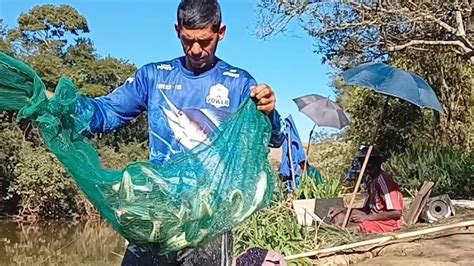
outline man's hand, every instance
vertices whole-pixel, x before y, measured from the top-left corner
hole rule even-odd
[[[46,89],[45,93],[48,99],[51,99],[55,94],[54,93],[47,90]]]
[[[264,261],[262,264],[262,266],[275,266],[277,265],[282,266],[286,266],[287,264],[282,255],[273,251],[269,250],[268,250],[267,254],[264,259]]]
[[[333,218],[340,213],[345,211],[345,209],[343,208],[337,208],[331,207],[328,212],[328,217],[332,219]]]
[[[270,86],[266,84],[261,84],[256,87],[251,88],[250,96],[257,99],[257,109],[263,112],[268,115],[275,110],[276,102],[276,98],[274,93]]]

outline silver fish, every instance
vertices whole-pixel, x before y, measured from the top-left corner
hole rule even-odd
[[[169,126],[173,132],[176,139],[179,143],[189,150],[193,149],[193,148],[202,143],[208,142],[208,135],[204,131],[199,125],[198,123],[194,121],[181,110],[174,105],[166,96],[162,91],[163,98],[169,107],[169,109],[162,106],[160,106],[168,121]]]
[[[236,212],[234,215],[234,219],[235,217],[238,222],[241,222],[251,215],[255,210],[261,206],[265,193],[267,189],[267,177],[266,173],[262,171],[262,172],[259,173],[259,178],[256,185],[255,194],[254,198],[251,205],[247,210],[242,216],[241,212]]]

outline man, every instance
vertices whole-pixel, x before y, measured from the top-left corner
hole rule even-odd
[[[168,61],[148,64],[142,67],[120,87],[108,95],[94,99],[86,98],[82,99],[77,106],[77,113],[85,115],[91,108],[93,112],[90,132],[107,132],[117,128],[132,120],[143,111],[148,111],[150,158],[152,163],[159,165],[185,151],[193,148],[212,135],[213,131],[234,112],[251,96],[257,100],[257,108],[269,116],[272,126],[271,146],[280,147],[284,137],[280,128],[280,118],[275,109],[275,96],[271,87],[265,84],[257,85],[256,81],[245,71],[230,65],[215,56],[218,43],[225,37],[226,27],[221,22],[221,9],[216,0],[181,0],[177,10],[177,22],[175,26],[176,34],[182,45],[185,56]],[[127,249],[121,265],[229,265],[232,260],[232,238],[227,234],[208,245],[199,249],[181,251],[176,254],[159,256],[156,248],[147,245],[141,246],[130,244]]]
[[[383,158],[380,154],[378,150],[374,148],[367,164],[366,171],[368,177],[366,186],[367,188],[368,197],[363,208],[359,209],[352,209],[347,228],[368,233],[381,233],[394,231],[400,229],[402,221],[403,202],[403,198],[399,188],[393,179],[391,174],[382,170],[381,166],[383,162]],[[346,209],[331,209],[328,215],[336,225],[342,225],[346,213]],[[357,158],[362,166],[369,148],[365,147],[360,150]]]

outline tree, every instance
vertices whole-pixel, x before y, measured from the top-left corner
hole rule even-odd
[[[96,60],[90,65],[84,69],[88,74],[84,81],[85,83],[90,84],[99,84],[105,86],[107,89],[107,93],[114,89],[123,84],[127,78],[131,77],[134,72],[136,71],[136,67],[126,61],[110,57]]]
[[[79,90],[89,96],[99,96],[107,94],[120,85],[136,71],[136,67],[127,61],[110,57],[102,58],[97,55],[92,40],[82,35],[90,31],[85,17],[78,13],[76,9],[67,5],[54,6],[50,5],[34,6],[28,13],[22,13],[18,19],[18,27],[8,31],[8,41],[13,44],[15,55],[23,59],[38,72],[48,89],[54,90],[57,82],[61,76],[66,76],[73,80]],[[137,140],[144,141],[147,129],[145,116],[139,120],[139,125],[133,124],[115,132],[113,137],[108,137],[109,141],[105,143],[126,142]]]
[[[53,90],[59,78],[63,75],[68,76],[72,76],[73,80],[77,81],[69,69],[63,67],[63,57],[68,45],[74,45],[74,41],[71,41],[72,37],[89,32],[87,21],[77,10],[70,6],[66,5],[55,6],[53,5],[34,6],[29,12],[21,14],[18,19],[18,27],[9,30],[7,39],[11,43],[15,55],[28,63],[35,68],[42,78],[48,88]]]
[[[92,61],[96,60],[97,57],[95,48],[93,47],[93,43],[91,39],[82,37],[78,37],[75,41],[75,45],[72,45],[68,47],[64,55],[64,59],[66,64],[70,66],[84,66]]]
[[[0,50],[8,52],[12,55],[23,60],[37,71],[49,90],[54,90],[61,75],[72,79],[80,91],[90,96],[101,96],[124,83],[136,70],[135,66],[127,61],[111,57],[102,58],[97,54],[92,41],[85,35],[89,30],[86,19],[70,6],[43,5],[34,7],[28,12],[20,15],[18,22],[19,26],[9,30],[0,23]],[[0,194],[9,196],[0,205],[0,214],[17,210],[21,213],[33,215],[73,215],[84,210],[83,201],[75,186],[57,160],[43,147],[36,129],[26,121],[18,123],[14,121],[14,113],[0,113],[0,147],[5,148],[0,151]],[[120,166],[115,162],[120,161],[120,165],[135,158],[146,158],[147,131],[146,114],[143,114],[133,123],[103,137],[92,139],[99,147],[105,161],[109,166]]]
[[[12,29],[9,33],[9,38],[27,50],[23,50],[33,52],[40,47],[54,49],[65,47],[68,42],[68,36],[73,35],[78,36],[81,32],[85,33],[89,32],[87,21],[83,16],[79,14],[77,10],[68,5],[61,5],[59,6],[49,5],[34,6],[28,13],[22,13],[18,19],[18,28]]]
[[[382,133],[388,134],[390,125],[399,125],[404,121],[411,121],[404,128],[404,140],[408,135],[433,133],[430,137],[460,148],[465,147],[474,121],[469,111],[472,97],[474,54],[474,15],[472,11],[474,2],[470,0],[399,1],[395,0],[367,1],[343,1],[328,3],[317,1],[261,0],[259,4],[261,17],[258,32],[263,39],[283,30],[291,20],[297,20],[310,36],[315,38],[315,52],[323,54],[323,63],[328,63],[333,66],[336,74],[340,71],[364,62],[377,61],[387,62],[393,65],[419,74],[427,80],[434,89],[442,102],[444,113],[439,116],[418,110],[404,116],[394,116],[382,124]],[[377,100],[376,95],[368,93],[357,98],[350,97],[349,91],[340,85],[336,90],[344,106],[349,108],[358,128],[352,131],[352,136],[362,139],[367,139],[360,129],[364,127],[373,128],[375,119],[368,119],[354,106],[365,106],[372,102],[380,111],[383,101]],[[419,123],[411,123],[420,119],[426,122],[420,130]],[[398,109],[403,106],[395,106],[396,102],[391,102],[392,107]],[[407,141],[399,140],[399,145]],[[393,140],[385,139],[388,144]]]
[[[85,93],[90,96],[99,96],[104,95],[124,83],[126,79],[132,75],[136,70],[135,66],[124,60],[117,59],[112,57],[100,58],[96,53],[91,40],[87,38],[76,38],[76,44],[69,46],[63,57],[65,66],[71,71],[68,76],[73,79],[80,89],[80,91]]]
[[[0,51],[5,52],[3,53],[11,54],[11,48],[10,44],[7,40],[7,31],[2,19],[0,19]]]
[[[423,47],[448,47],[452,51],[469,62],[474,63],[474,48],[473,44],[474,32],[474,20],[472,11],[474,4],[471,0],[456,0],[446,1],[442,0],[424,1],[419,0],[411,1],[390,0],[374,1],[338,1],[331,3],[319,1],[260,0],[260,25],[258,32],[262,38],[278,32],[284,29],[291,20],[297,18],[310,35],[318,39],[317,48],[325,56],[325,60],[331,61],[343,48],[345,53],[351,53],[354,57],[361,53],[374,59],[388,53],[408,49],[427,50]],[[342,42],[332,42],[338,39]]]

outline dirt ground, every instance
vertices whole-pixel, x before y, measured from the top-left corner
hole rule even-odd
[[[346,254],[340,254],[322,258],[315,260],[315,265],[328,265],[332,266],[339,265],[350,265],[365,266],[369,265],[378,266],[407,266],[430,265],[428,266],[474,265],[474,227],[468,229],[464,228],[456,229],[443,233],[444,236],[428,236],[423,239],[416,240],[411,242],[403,242],[372,249],[369,251],[362,248],[358,250],[360,252],[353,252]]]
[[[372,251],[370,255],[374,254],[374,258],[360,260],[360,263],[353,263],[356,265],[377,265],[390,266],[439,265],[474,265],[474,227],[460,228],[450,230],[436,234],[426,235],[423,239],[391,245]],[[464,208],[457,206],[456,208],[456,216],[450,218],[445,221],[436,222],[434,225],[439,226],[461,222],[474,220],[474,210]],[[419,229],[426,227],[426,224],[420,224],[414,225]],[[411,231],[416,229],[412,227]]]
[[[424,265],[436,266],[437,265],[474,265],[474,230],[470,229],[468,234],[454,235],[431,240],[426,240],[409,243],[396,244],[382,249],[378,256],[361,263],[356,263],[355,265],[405,266]]]

